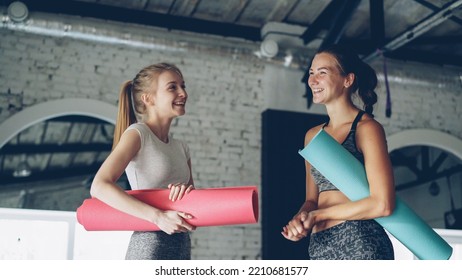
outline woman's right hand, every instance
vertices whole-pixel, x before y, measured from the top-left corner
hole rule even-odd
[[[313,224],[313,215],[305,211],[302,211],[296,215],[287,225],[283,227],[283,231],[280,233],[287,239],[293,241],[298,241],[304,238],[308,235],[312,228]]]
[[[178,211],[168,210],[166,211],[161,211],[155,223],[159,228],[161,230],[170,235],[175,233],[192,231],[196,229],[196,227],[186,222],[186,219],[194,218],[190,214]]]

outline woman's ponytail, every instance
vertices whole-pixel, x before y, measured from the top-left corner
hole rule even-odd
[[[123,133],[129,126],[137,121],[136,116],[133,109],[132,98],[132,88],[133,82],[130,80],[123,83],[121,87],[119,95],[118,114],[116,123],[114,131],[113,144],[112,149],[114,149],[118,143]]]
[[[358,90],[358,94],[363,102],[364,104],[364,108],[365,112],[373,116],[372,111],[373,113],[373,106],[377,101],[377,95],[375,91],[378,82],[376,73],[374,69],[366,63],[361,61],[358,66],[359,66],[357,76]]]

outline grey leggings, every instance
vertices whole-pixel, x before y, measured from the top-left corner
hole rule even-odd
[[[126,254],[126,260],[187,260],[191,259],[191,242],[189,233],[178,233],[170,235],[167,234],[162,231],[144,232],[135,231],[132,235],[129,244]]]
[[[355,220],[353,221],[347,221],[322,231],[314,233],[310,236],[309,249],[309,257],[313,260],[390,260],[394,259],[394,252],[392,244],[388,236],[382,227],[374,220]]]

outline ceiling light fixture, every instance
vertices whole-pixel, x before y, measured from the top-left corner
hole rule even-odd
[[[264,57],[271,58],[275,57],[278,53],[279,48],[277,42],[271,39],[266,39],[262,41],[260,48],[261,55]]]
[[[27,6],[23,3],[19,1],[16,1],[11,3],[8,7],[8,15],[10,19],[14,22],[24,22],[27,18],[29,13],[28,10]]]

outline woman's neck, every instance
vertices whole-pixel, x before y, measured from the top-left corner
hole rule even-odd
[[[335,104],[330,104],[329,106],[325,106],[329,117],[329,126],[334,130],[339,127],[345,124],[351,122],[353,118],[354,119],[358,112],[358,109],[352,102],[342,103],[339,102]]]
[[[165,119],[155,118],[151,117],[151,118],[144,120],[144,122],[158,138],[162,141],[166,143],[169,142],[169,132],[172,120],[170,119]]]

